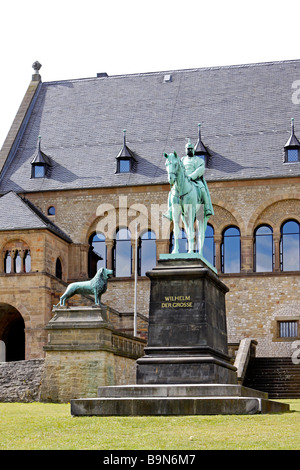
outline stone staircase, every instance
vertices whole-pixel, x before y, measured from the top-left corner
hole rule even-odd
[[[275,398],[279,399],[290,398],[300,399],[300,364],[293,364],[291,357],[258,357],[250,359],[249,363],[243,384],[244,386],[268,393],[268,397],[271,399]]]

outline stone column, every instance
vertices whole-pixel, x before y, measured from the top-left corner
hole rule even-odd
[[[19,250],[19,254],[21,259],[21,265],[20,272],[25,272],[25,259],[24,261],[26,251],[23,249],[24,250]]]
[[[220,273],[221,271],[221,249],[222,237],[220,233],[220,235],[216,235],[216,233],[214,237],[215,247],[216,265],[217,272]]]
[[[280,246],[281,234],[279,233],[274,232],[273,236],[274,250],[274,271],[276,272],[280,272],[281,269],[280,264]]]
[[[113,250],[115,241],[112,239],[108,239],[108,237],[105,241],[107,250],[107,269],[109,269],[113,270]]]
[[[253,270],[253,237],[251,236],[242,236],[240,237],[241,245],[241,272],[252,272]]]

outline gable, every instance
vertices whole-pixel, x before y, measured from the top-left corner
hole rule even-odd
[[[65,240],[71,242],[71,239],[61,230],[46,217],[31,203],[24,200],[12,191],[0,197],[0,231],[24,230],[37,229],[48,229]]]

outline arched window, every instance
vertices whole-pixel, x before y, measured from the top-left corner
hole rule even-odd
[[[281,271],[298,271],[300,268],[300,227],[299,223],[293,220],[289,220],[284,223],[281,227],[280,257],[281,267]]]
[[[22,262],[21,257],[19,253],[19,251],[16,251],[14,259],[14,272],[16,273],[20,273],[22,270]]]
[[[90,249],[89,247],[88,262],[88,270],[89,278],[93,278],[98,270],[102,267],[106,267],[107,251],[105,240],[105,236],[100,233],[95,233],[90,236],[89,241]]]
[[[48,215],[53,215],[51,216],[55,215],[55,208],[54,206],[50,206],[48,209]]]
[[[31,271],[31,258],[30,251],[28,250],[26,250],[24,258],[24,269],[23,269],[26,273]]]
[[[139,249],[138,251],[139,267],[138,271],[140,276],[145,276],[146,272],[152,269],[156,264],[156,238],[154,232],[148,229],[140,238]]]
[[[223,238],[221,246],[221,269],[223,273],[235,273],[240,272],[241,262],[240,236],[240,232],[238,228],[233,226],[224,230],[223,234]]]
[[[26,272],[26,273],[31,271],[31,261],[30,248],[26,243],[21,240],[14,240],[8,242],[4,250],[5,254],[4,259],[4,272],[8,274],[9,273],[22,273]]]
[[[117,230],[115,244],[113,252],[114,269],[114,273],[116,277],[126,277],[131,276],[132,272],[132,251],[131,238],[130,231],[126,228],[121,228]]]
[[[56,263],[55,276],[60,279],[62,279],[62,266],[61,262],[59,258],[57,258]]]
[[[7,273],[11,273],[12,271],[12,259],[9,251],[7,251],[5,255],[4,264],[4,272]]]
[[[188,251],[188,243],[184,229],[180,229],[182,230],[179,230],[179,240],[178,238],[179,246],[179,253],[187,253]],[[171,232],[170,239],[169,252],[172,253],[174,245],[174,234],[175,233]]]
[[[203,249],[203,255],[206,260],[213,266],[215,266],[215,250],[214,235],[214,231],[213,227],[209,224],[208,224],[206,229],[204,242]]]
[[[274,264],[274,254],[273,233],[272,228],[266,225],[262,225],[255,230],[254,239],[254,270],[257,272],[272,272]]]

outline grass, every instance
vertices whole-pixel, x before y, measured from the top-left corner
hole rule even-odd
[[[264,415],[205,416],[147,417],[71,417],[69,404],[17,403],[0,403],[0,450],[202,450],[300,450],[300,400],[281,400],[290,404],[291,412],[287,413]]]

